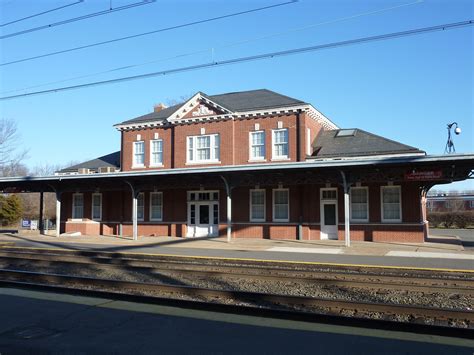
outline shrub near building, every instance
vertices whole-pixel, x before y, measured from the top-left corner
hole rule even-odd
[[[0,195],[0,222],[2,226],[8,226],[13,224],[21,218],[23,210],[21,201],[17,195],[10,195],[8,196]]]
[[[428,219],[431,227],[460,228],[474,227],[474,211],[462,211],[457,212],[429,212]]]

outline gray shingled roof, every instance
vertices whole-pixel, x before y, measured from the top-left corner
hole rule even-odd
[[[337,136],[339,131],[349,131],[343,128],[339,130],[333,130],[321,131],[313,143],[313,157],[319,157],[323,158],[336,157],[367,156],[374,155],[389,154],[426,153],[418,148],[410,146],[379,136],[360,129],[354,129],[354,134],[347,136]]]
[[[180,104],[175,105],[165,108],[158,112],[154,112],[147,114],[122,122],[121,124],[136,123],[146,122],[153,121],[157,121],[164,120],[170,116],[181,107],[184,103],[180,103]]]
[[[58,173],[62,173],[77,172],[79,169],[84,168],[92,170],[97,170],[101,167],[109,167],[120,168],[120,151],[119,151],[91,160],[60,170]]]
[[[233,112],[249,111],[277,107],[282,107],[307,104],[305,102],[265,89],[258,89],[260,90],[255,90],[240,92],[235,92],[210,96],[201,92],[201,95],[221,106]],[[181,103],[162,110],[158,112],[154,112],[125,121],[119,124],[140,123],[152,121],[163,120],[170,116],[181,107],[185,103]]]

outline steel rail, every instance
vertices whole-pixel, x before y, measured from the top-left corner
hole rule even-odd
[[[390,275],[417,278],[429,278],[437,280],[467,280],[474,281],[474,275],[467,275],[461,270],[435,270],[424,269],[426,270],[413,269],[409,267],[399,267],[395,268],[379,266],[363,266],[328,264],[320,263],[310,264],[281,260],[283,261],[258,261],[250,259],[237,259],[221,257],[174,255],[130,253],[84,250],[51,249],[43,248],[28,248],[5,246],[0,246],[0,252],[5,251],[11,253],[60,255],[77,256],[100,259],[105,261],[110,260],[110,263],[122,263],[130,261],[144,261],[156,263],[167,263],[172,264],[195,265],[218,266],[222,268],[253,268],[270,271],[275,270],[282,270],[316,272],[321,271],[328,272],[332,272],[336,270],[342,274],[361,273],[365,275]]]
[[[157,267],[153,263],[140,261],[132,261],[125,264],[107,262],[115,259],[106,260],[85,258],[77,256],[71,258],[45,254],[39,255],[30,255],[18,253],[14,255],[6,255],[0,252],[0,260],[16,263],[31,262],[37,267],[92,265],[97,265],[112,270],[124,270],[138,272],[144,272],[149,274],[170,273],[205,278],[243,278],[249,280],[262,280],[306,283],[324,286],[333,286],[353,288],[393,290],[418,291],[429,293],[456,293],[470,295],[474,295],[474,285],[473,281],[450,280],[449,284],[446,280],[422,279],[409,280],[405,277],[401,278],[390,276],[370,276],[345,274],[342,280],[339,274],[335,278],[333,274],[295,271],[279,271],[275,274],[261,274],[262,269],[246,269],[244,273],[239,269],[229,268],[225,271],[218,267],[209,267],[219,270],[203,270],[206,266],[201,266],[197,269],[193,269],[164,265]]]
[[[146,266],[158,264],[183,265],[201,267],[218,267],[221,271],[226,270],[230,272],[235,271],[236,266],[249,272],[256,270],[260,272],[264,271],[268,273],[277,272],[296,272],[313,276],[316,272],[326,276],[329,271],[332,275],[345,277],[349,275],[365,280],[369,277],[384,277],[409,278],[423,282],[429,283],[434,281],[439,282],[455,281],[468,287],[474,281],[474,277],[461,272],[452,271],[448,272],[421,270],[415,270],[408,268],[395,269],[377,268],[369,268],[337,265],[313,265],[295,264],[290,261],[274,263],[270,262],[253,262],[249,260],[241,260],[237,261],[230,259],[206,257],[171,256],[135,254],[74,250],[25,249],[16,247],[0,246],[0,256],[20,256],[24,258],[45,256],[58,258],[55,260],[88,262],[92,260],[97,263],[121,265]]]
[[[84,287],[124,293],[136,292],[140,294],[146,293],[174,298],[187,297],[192,300],[221,303],[231,301],[235,303],[249,307],[290,310],[309,311],[331,315],[345,315],[350,314],[354,317],[363,318],[375,313],[382,314],[385,319],[396,318],[402,315],[416,322],[428,319],[436,324],[450,325],[456,321],[466,322],[471,329],[474,324],[474,311],[400,305],[347,301],[299,296],[292,296],[242,291],[228,291],[177,285],[170,285],[102,279],[87,277],[80,277],[63,275],[0,269],[0,282],[18,281],[39,285],[59,285],[77,289]]]

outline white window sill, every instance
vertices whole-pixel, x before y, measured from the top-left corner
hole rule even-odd
[[[186,162],[185,166],[186,165],[195,165],[212,164],[221,164],[221,161],[214,160],[212,161],[206,160],[208,161],[200,161]]]
[[[273,157],[271,161],[290,161],[290,158],[288,157],[275,157],[274,159]]]
[[[133,169],[137,169],[146,168],[146,166],[144,165],[134,165],[130,168]]]
[[[150,222],[161,222],[164,220],[162,219],[150,219]]]
[[[248,162],[253,163],[264,162],[268,161],[267,160],[263,158],[261,159],[249,159]]]
[[[351,222],[356,223],[367,223],[370,221],[367,219],[363,219],[365,220],[359,219],[351,219],[350,222],[353,223]]]
[[[273,219],[273,222],[279,222],[288,223],[289,221],[289,219],[281,220],[283,219]]]
[[[157,164],[155,165],[150,165],[149,168],[161,168],[165,166],[162,164]]]
[[[265,219],[250,219],[250,222],[265,222]]]
[[[388,220],[382,219],[382,223],[402,223],[402,220],[401,219],[393,220]]]

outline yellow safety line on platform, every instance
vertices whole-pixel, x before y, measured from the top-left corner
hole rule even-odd
[[[307,265],[329,266],[352,267],[375,268],[385,268],[390,269],[411,270],[437,271],[450,272],[459,272],[474,273],[474,270],[470,269],[457,269],[435,268],[404,266],[376,265],[364,264],[349,264],[339,263],[302,261],[292,260],[283,260],[261,259],[246,258],[209,256],[202,256],[167,254],[153,254],[149,253],[127,252],[126,253],[120,252],[113,252],[98,250],[88,250],[82,249],[78,250],[74,250],[58,248],[47,248],[25,247],[14,247],[13,249],[45,250],[54,251],[75,251],[98,252],[109,254],[117,254],[121,255],[126,254],[146,256],[152,256],[171,257],[184,258],[207,259],[238,261],[245,261],[281,263],[289,263]],[[0,245],[0,249],[5,247]]]

